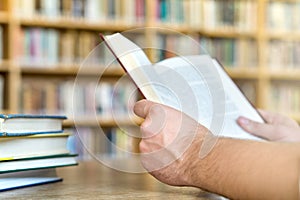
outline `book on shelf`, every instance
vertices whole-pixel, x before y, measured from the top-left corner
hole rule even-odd
[[[40,17],[43,19],[54,20],[66,18],[75,18],[85,19],[88,23],[95,22],[106,22],[109,20],[112,22],[117,21],[122,22],[128,24],[136,24],[136,22],[143,22],[145,17],[145,0],[80,0],[54,0],[50,1],[46,0],[27,0],[26,3],[22,0],[17,0],[16,5],[15,12],[21,17],[30,19],[38,15]]]
[[[0,61],[3,60],[3,46],[4,48],[3,41],[4,41],[3,34],[3,27],[4,26],[0,25]]]
[[[205,49],[210,56],[217,58],[225,67],[236,68],[253,68],[258,66],[258,47],[257,43],[254,39],[248,38],[223,38],[219,37],[193,36],[188,36],[193,38],[196,42],[200,43],[202,52]],[[200,51],[200,49],[197,45],[187,47],[185,44],[186,38],[179,35],[173,34],[164,34],[162,33],[157,35],[155,39],[156,45],[158,48],[154,51],[158,54],[155,56],[161,60],[170,57],[170,52],[163,50],[168,49],[175,49],[182,54],[186,55],[190,54],[191,51],[196,52],[195,53]],[[136,43],[139,40],[132,40]],[[190,48],[194,48],[193,50]]]
[[[300,54],[300,42],[298,41],[290,41],[277,39],[273,39],[268,42],[267,47],[268,55],[267,60],[267,64],[271,72],[272,71],[295,70],[299,70],[300,68],[300,59],[298,55]]]
[[[4,98],[5,94],[4,96],[5,86],[5,79],[3,75],[0,75],[0,110],[3,110],[4,108]]]
[[[290,31],[294,31],[299,30],[300,26],[300,15],[298,11],[300,7],[300,2],[296,1],[270,1],[267,3],[266,12],[266,24],[269,32],[270,31],[285,32]]]
[[[92,118],[95,113],[99,116],[102,116],[106,118],[112,118],[114,114],[120,118],[127,115],[128,111],[133,107],[134,103],[138,98],[138,94],[132,92],[135,88],[132,82],[124,79],[114,86],[114,82],[103,81],[99,84],[91,79],[85,80],[78,77],[76,84],[72,81],[48,81],[42,80],[28,81],[24,80],[24,84],[22,86],[22,90],[20,110],[26,113],[62,113],[71,117],[75,116],[77,119],[81,117],[85,118],[90,116]],[[72,91],[75,85],[76,90]]]
[[[107,36],[101,36],[105,43],[117,58],[121,65],[131,78],[146,99],[167,105],[183,112],[197,121],[209,129],[211,128],[213,133],[221,136],[245,139],[261,140],[258,137],[251,135],[240,128],[236,122],[238,116],[246,116],[251,119],[263,123],[264,121],[257,111],[251,104],[226,73],[220,63],[213,59],[208,55],[196,55],[175,57],[167,59],[155,64],[151,63],[141,48],[119,33]],[[223,101],[215,101],[216,97],[223,99]],[[219,123],[223,120],[223,124]]]
[[[186,1],[178,0],[153,0],[153,9],[155,10],[154,15],[156,22],[169,24],[172,25],[185,25],[196,26],[197,28],[201,28],[202,22],[202,6],[201,8],[202,1],[196,0],[184,0]]]
[[[203,26],[206,30],[227,29],[237,30],[249,32],[250,31],[255,31],[257,26],[257,19],[256,17],[258,12],[257,5],[257,1],[244,1],[240,0],[234,1],[223,1],[207,0],[203,0],[202,10],[203,12]]]
[[[63,128],[62,127],[63,120],[65,120],[67,116],[57,115],[41,115],[21,114],[0,114],[0,136],[15,136],[30,135],[39,133],[40,134],[45,133],[49,134],[50,133],[58,133],[62,132]]]
[[[247,39],[225,38],[216,38],[200,37],[200,43],[203,48],[207,50],[207,51],[212,57],[216,57],[223,64],[227,67],[237,67],[241,68],[243,66],[251,68],[258,66],[258,46],[256,41],[252,39]]]
[[[14,50],[15,57],[16,57],[19,64],[23,67],[28,67],[51,68],[62,66],[64,67],[77,65],[78,66],[91,52],[97,46],[99,42],[97,36],[92,32],[87,31],[69,30],[63,31],[51,28],[23,27],[18,29],[15,33],[17,38],[14,42],[15,47]],[[101,54],[93,57],[96,62],[93,64],[98,66],[104,63],[100,62],[103,61],[105,52],[101,52],[97,49],[95,53]]]
[[[300,114],[300,88],[299,84],[294,84],[290,82],[274,81],[273,81],[271,85],[270,92],[269,94],[268,109],[276,111],[287,114],[293,116],[294,114],[296,117],[299,112]]]
[[[47,17],[58,17],[60,13],[60,0],[54,0],[50,1],[46,0],[40,0],[39,11],[40,14]]]
[[[88,160],[92,158],[91,155],[95,156],[98,158],[115,158],[126,157],[130,156],[130,153],[137,153],[138,143],[137,139],[134,135],[139,135],[139,128],[135,127],[127,126],[125,131],[124,127],[120,128],[113,127],[100,130],[98,128],[86,127],[80,127],[75,130],[73,129],[67,130],[70,132],[78,132],[73,135],[68,144],[71,152],[76,152],[78,155],[78,160]]]
[[[58,177],[56,173],[55,169],[51,168],[50,169],[30,170],[26,171],[22,171],[4,174],[0,174],[0,192],[15,189],[27,187],[40,185],[42,184],[53,183],[57,182],[62,181],[62,178]]]

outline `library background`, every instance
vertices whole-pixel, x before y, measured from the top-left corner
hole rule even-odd
[[[132,108],[133,104],[128,105],[130,82],[126,81],[114,91],[114,84],[124,73],[120,66],[115,66],[105,72],[96,91],[93,91],[94,86],[87,81],[77,82],[80,91],[74,106],[70,108],[72,91],[76,76],[82,62],[100,41],[99,33],[108,34],[146,27],[158,27],[170,29],[190,36],[197,41],[214,57],[224,64],[228,73],[240,87],[253,104],[257,107],[284,113],[300,122],[300,3],[296,0],[182,0],[1,0],[0,5],[0,109],[5,113],[66,114],[69,118],[64,124],[65,129],[72,132],[76,131],[72,117],[73,107],[77,107],[82,119],[76,119],[77,131],[92,152],[106,154],[111,157],[121,156],[109,146],[105,145],[98,133],[100,124],[108,138],[121,148],[133,152],[138,152],[138,139],[127,135],[119,128],[119,124],[134,132],[138,131],[132,120],[121,117]],[[161,29],[141,29],[130,39],[139,40],[143,37],[147,44],[155,43],[163,49],[168,45],[180,47],[181,43],[172,32]],[[83,75],[86,80],[95,79],[98,69],[105,66],[106,55],[100,51],[96,66],[85,67]],[[77,137],[72,139],[70,147],[79,154],[80,159],[89,159],[89,155],[80,144]],[[153,62],[169,56],[166,52],[156,52],[149,50],[148,55]],[[92,108],[97,110],[97,120],[93,120]],[[118,104],[112,108],[106,105],[113,100]],[[90,102],[90,94],[97,96],[95,102]],[[112,116],[113,111],[114,117],[119,116],[117,124]],[[130,99],[139,99],[138,94]]]

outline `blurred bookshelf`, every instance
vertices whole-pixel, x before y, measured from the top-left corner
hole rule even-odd
[[[85,79],[96,80],[100,70],[107,64],[105,52],[100,49],[98,59],[90,66],[81,71],[81,64],[90,53],[93,48],[101,42],[98,33],[108,34],[136,29],[136,33],[131,39],[149,44],[157,43],[163,49],[169,45],[173,48],[181,48],[182,44],[174,37],[174,32],[182,33],[191,37],[205,48],[210,55],[218,59],[224,66],[226,70],[255,106],[285,113],[300,122],[300,102],[299,98],[300,68],[300,19],[300,2],[293,0],[172,0],[3,0],[0,4],[0,85],[0,109],[6,113],[61,113],[69,115],[70,119],[64,125],[69,128],[74,127],[70,98],[73,82],[77,79],[78,72]],[[87,117],[75,123],[85,130],[91,128],[93,133],[96,126],[100,125],[109,130],[115,129],[118,125],[110,115],[111,110],[106,108],[110,97],[113,84],[125,74],[117,64],[113,63],[103,74],[101,81],[105,85],[97,87],[84,81],[78,84],[78,96],[75,113]],[[118,97],[121,102],[113,111],[122,116],[132,108],[133,104],[128,105],[127,82],[118,92],[124,96]],[[154,62],[169,56],[165,53],[148,50],[148,56]],[[97,120],[89,120],[92,107],[96,108]],[[132,126],[132,120],[124,119],[119,119],[121,124]],[[89,102],[89,96],[93,88],[98,97]],[[157,28],[141,30],[145,27],[155,27]]]

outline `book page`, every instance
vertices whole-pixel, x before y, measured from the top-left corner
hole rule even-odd
[[[178,57],[167,59],[155,65],[154,68],[161,78],[169,81],[165,81],[162,83],[165,87],[169,87],[174,92],[165,92],[165,89],[156,87],[156,89],[159,93],[164,104],[168,105],[182,111],[190,116],[209,129],[216,135],[245,139],[252,139],[259,140],[260,138],[251,135],[240,128],[236,121],[239,116],[245,116],[255,121],[262,122],[263,124],[263,120],[257,112],[219,64],[207,55],[194,56]],[[177,98],[177,102],[173,101]]]

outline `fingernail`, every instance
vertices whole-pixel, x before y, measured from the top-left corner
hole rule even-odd
[[[240,123],[244,125],[249,125],[250,121],[251,120],[246,119],[248,118],[240,117],[239,120]]]

